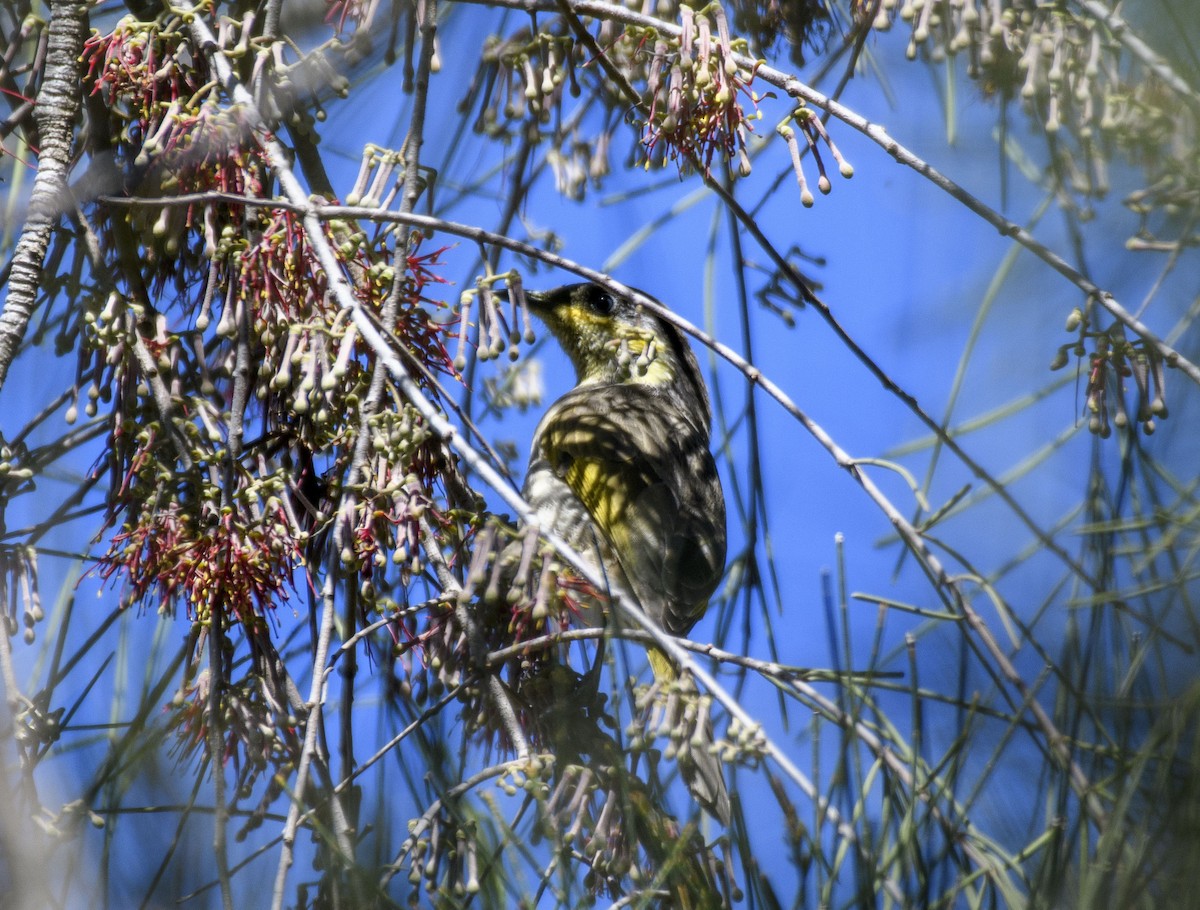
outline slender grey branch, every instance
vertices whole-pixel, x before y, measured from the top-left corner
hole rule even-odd
[[[682,648],[699,655],[709,657],[718,662],[747,668],[771,679],[823,681],[834,682],[849,679],[868,680],[901,676],[899,673],[868,671],[844,671],[840,672],[787,665],[774,661],[757,658],[722,649],[710,642],[695,641],[676,636],[675,640]],[[561,643],[612,638],[652,644],[654,639],[644,630],[608,626],[571,628],[532,638],[487,653],[487,664],[494,665],[521,656],[552,648]]]
[[[527,502],[508,486],[502,474],[483,458],[425,395],[390,346],[373,317],[356,299],[336,254],[326,238],[320,222],[324,207],[313,204],[291,169],[284,149],[270,134],[248,91],[236,78],[205,22],[194,16],[191,25],[193,35],[231,100],[238,106],[248,128],[260,143],[287,200],[299,212],[310,246],[326,274],[331,295],[341,308],[348,310],[365,341],[386,364],[404,395],[413,404],[431,431],[457,451],[467,465],[492,487],[528,526],[536,525],[536,515]],[[611,589],[611,606],[651,633],[659,647],[680,666],[690,671],[745,728],[759,731],[760,727],[736,699],[636,605],[627,594],[616,590],[559,536],[541,528],[540,533],[581,577],[599,589]],[[848,843],[858,844],[857,832],[779,745],[762,732],[764,747],[785,774],[818,806],[820,812]],[[281,878],[287,875],[282,861],[276,883],[274,908],[282,906]],[[318,675],[310,708],[317,710],[324,692]],[[883,885],[896,900],[902,899],[899,885],[889,878]],[[322,617],[322,628],[332,607],[327,601]],[[420,224],[420,216],[393,214]],[[755,381],[766,382],[756,368],[751,367]],[[724,356],[737,355],[726,347]],[[426,221],[432,226],[439,220],[430,218]],[[290,858],[290,841],[284,843]],[[600,281],[607,279],[593,272]],[[586,275],[589,270],[576,270]]]
[[[293,860],[295,838],[300,825],[307,781],[319,744],[319,718],[321,707],[324,703],[327,681],[325,674],[318,672],[313,675],[304,723],[305,735],[297,771],[294,793],[281,839],[282,843],[272,898],[272,910],[280,910],[283,905],[287,873]],[[321,590],[322,606],[313,662],[315,667],[322,667],[329,651],[334,626],[335,600],[333,590],[335,572],[329,572]]]
[[[224,758],[224,706],[223,702],[225,671],[223,666],[224,612],[215,606],[210,609],[207,626],[207,639],[209,683],[207,697],[208,723],[207,733],[208,763],[212,776],[214,795],[213,850],[223,910],[233,910],[233,902],[227,842],[229,807],[226,793],[227,785]]]
[[[38,165],[24,227],[15,247],[8,283],[8,292],[0,317],[0,390],[4,385],[8,371],[21,345],[40,290],[43,264],[53,229],[61,214],[70,208],[67,202],[67,175],[70,168],[74,125],[80,106],[81,53],[86,35],[86,13],[88,4],[79,0],[62,0],[51,4],[47,54],[44,78],[34,112],[41,144],[38,157]]]
[[[420,148],[423,142],[426,104],[433,49],[433,37],[436,30],[436,4],[424,4],[420,17],[421,47],[417,72],[415,96],[404,147],[404,190],[400,202],[400,211],[412,210],[419,193]],[[339,510],[339,521],[348,523],[335,534],[334,554],[339,553],[358,499],[356,492],[364,476],[371,451],[370,425],[384,405],[388,371],[381,363],[376,363],[365,400],[360,410],[358,432]],[[357,652],[349,651],[344,671],[350,683],[344,687],[341,702],[341,737],[339,743],[344,776],[353,771],[353,716],[355,688],[352,682],[357,670]],[[409,230],[405,229],[396,243],[393,263],[395,276],[389,294],[382,307],[381,318],[385,325],[394,325],[401,300],[407,288],[406,262]],[[348,634],[355,629],[358,620],[354,598],[345,598],[343,626]],[[348,333],[341,343],[352,344],[352,334]],[[319,665],[314,665],[314,673],[321,671]]]
[[[304,742],[297,771],[295,798],[290,808],[283,835],[283,844],[273,892],[272,906],[277,910],[282,907],[287,873],[292,861],[295,838],[310,767],[319,747],[321,709],[325,699],[326,679],[320,670],[324,665],[333,635],[335,603],[333,591],[333,573],[329,573],[322,590],[322,606],[313,658],[315,667],[308,700]],[[291,198],[304,198],[303,190],[288,166],[283,149],[270,133],[250,93],[234,74],[229,62],[203,17],[192,7],[189,25],[192,37],[229,96],[244,118],[245,125],[268,152],[268,157],[276,167],[277,177]],[[352,849],[344,822],[339,820],[337,834],[341,851],[348,854]],[[348,294],[349,290],[343,275],[333,259],[334,269],[325,263],[332,284],[339,281]],[[310,237],[325,239],[318,223],[305,218],[305,227]],[[344,519],[339,519],[338,527],[344,526]]]
[[[483,783],[513,771],[525,770],[527,766],[527,759],[519,758],[488,767],[452,787],[444,794],[433,802],[422,816],[410,829],[409,836],[402,845],[396,857],[387,867],[380,883],[380,888],[386,888],[391,879],[398,873],[404,858],[413,848],[445,805]]]
[[[1102,288],[1023,228],[983,202],[892,137],[882,125],[873,122],[804,83],[796,77],[750,57],[734,54],[737,64],[754,71],[755,77],[779,88],[790,96],[820,108],[873,141],[898,162],[915,171],[997,229],[1003,235],[1013,239],[1085,293],[1158,352],[1163,359],[1200,385],[1200,366],[1188,360],[1121,305],[1111,292]],[[678,24],[599,0],[571,0],[570,4],[575,13],[598,17],[678,36],[682,30]],[[505,7],[533,12],[551,12],[559,10],[559,0],[461,0],[465,2]]]
[[[811,434],[841,468],[845,469],[884,513],[908,548],[917,556],[937,593],[967,622],[995,663],[999,673],[1018,693],[1017,703],[1028,706],[1054,755],[1068,770],[1077,793],[1083,798],[1093,821],[1102,828],[1106,816],[1081,767],[1072,757],[1066,739],[1041,704],[1028,700],[1028,688],[1013,662],[978,612],[971,606],[918,531],[861,468],[858,460],[846,452],[777,385],[733,350],[660,304],[592,269],[527,244],[485,230],[412,213],[382,212],[364,207],[316,206],[306,200],[288,205],[312,218],[374,217],[420,225],[501,246],[570,271],[632,299],[705,344],[741,371],[748,381],[762,388]],[[389,350],[389,365],[399,384],[437,434],[455,447],[465,461],[501,494],[522,520],[529,524],[533,516],[518,495],[504,484],[501,477],[426,400],[368,313],[360,308],[350,295],[349,303],[360,331],[381,357]],[[604,580],[579,571],[588,581],[606,588]],[[546,539],[559,549],[563,542],[543,531]],[[257,201],[253,204],[286,207],[277,202]],[[712,678],[706,674],[696,674],[708,686]],[[714,697],[729,709],[729,704],[714,691]],[[691,670],[695,662],[679,660]],[[419,396],[431,413],[412,396]],[[663,647],[675,658],[676,651]]]
[[[1167,61],[1153,50],[1129,25],[1116,11],[1108,8],[1097,0],[1072,0],[1075,4],[1104,25],[1121,44],[1146,67],[1196,110],[1200,109],[1200,100],[1195,89],[1173,69]]]
[[[447,565],[427,516],[422,516],[421,523],[423,548],[438,577],[444,591],[455,597],[455,617],[466,632],[472,663],[481,674],[491,702],[498,714],[501,724],[520,759],[527,759],[532,753],[508,694],[496,672],[488,672],[489,658],[479,625],[462,595],[463,590]]]

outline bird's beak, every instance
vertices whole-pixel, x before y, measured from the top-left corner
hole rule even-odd
[[[543,318],[548,317],[563,304],[570,301],[572,286],[566,286],[544,291],[525,289],[524,295],[528,309],[533,314]],[[507,289],[494,291],[495,296],[508,303],[512,299],[511,292]]]
[[[560,296],[554,291],[541,291],[527,290],[525,294],[528,307],[531,312],[540,315],[544,315],[553,311],[561,301]]]
[[[525,298],[531,309],[537,307],[544,302],[547,296],[546,292],[527,290],[525,292]],[[493,288],[492,293],[494,297],[506,303],[512,302],[512,293],[510,288],[504,288]]]

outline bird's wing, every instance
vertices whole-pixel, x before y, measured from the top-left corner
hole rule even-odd
[[[547,414],[539,430],[536,451],[581,502],[612,549],[644,609],[671,634],[685,634],[702,615],[723,571],[725,554],[725,514],[720,485],[708,445],[708,432],[663,396],[629,384],[590,388],[566,395]]]

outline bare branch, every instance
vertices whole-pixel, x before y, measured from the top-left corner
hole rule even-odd
[[[70,169],[74,124],[80,108],[79,88],[81,72],[80,56],[86,35],[86,13],[88,4],[79,0],[57,0],[50,4],[49,44],[44,79],[34,112],[41,143],[38,166],[24,228],[16,246],[3,310],[0,314],[0,390],[4,385],[8,371],[19,349],[35,307],[42,281],[42,265],[49,246],[52,231],[61,215],[71,207],[67,203],[67,175]]]

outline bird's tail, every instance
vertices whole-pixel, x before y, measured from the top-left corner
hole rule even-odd
[[[682,703],[668,720],[673,730],[672,739],[676,737],[677,759],[682,777],[689,791],[700,806],[714,818],[727,827],[730,823],[730,803],[721,762],[715,752],[712,722],[707,710],[693,721],[694,727],[686,731],[679,728],[685,714],[684,703],[699,704],[699,691],[689,673],[682,673],[666,653],[652,646],[648,651],[648,657],[656,680],[663,689],[672,687],[683,696]]]

